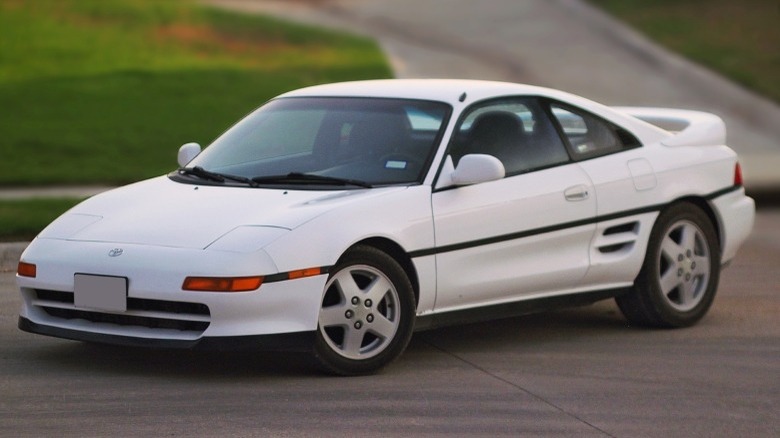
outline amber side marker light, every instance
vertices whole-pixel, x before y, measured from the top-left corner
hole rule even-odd
[[[18,265],[17,272],[19,276],[35,278],[37,274],[37,266],[34,264],[23,262],[20,261]]]
[[[315,268],[310,268],[292,271],[288,273],[288,279],[296,279],[319,275],[322,273],[322,269],[319,267],[313,267]]]
[[[250,291],[260,288],[264,278],[261,276],[254,276],[252,277],[187,277],[182,286],[182,290],[195,291],[222,292],[241,292]]]

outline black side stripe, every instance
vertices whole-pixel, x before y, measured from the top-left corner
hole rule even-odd
[[[409,253],[411,258],[421,257],[477,247],[544,234],[587,225],[653,212],[659,212],[669,204],[659,204],[651,206],[618,212],[582,220],[569,222],[513,233],[464,242],[447,245],[440,247],[429,248],[413,251]],[[742,188],[742,186],[732,186],[717,191],[711,194],[704,196],[705,199],[711,200]]]
[[[705,199],[710,200],[712,200],[719,197],[727,194],[733,192],[740,190],[744,186],[740,185],[733,185],[735,186],[727,187],[725,188],[712,193],[712,194],[705,196]]]

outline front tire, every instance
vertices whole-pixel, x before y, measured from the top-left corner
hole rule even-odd
[[[616,298],[618,306],[631,324],[667,328],[691,326],[697,322],[706,314],[714,299],[718,286],[720,270],[720,249],[717,235],[711,220],[699,207],[689,203],[681,203],[672,206],[661,213],[651,233],[645,261],[631,292]]]
[[[320,310],[315,348],[315,359],[325,371],[340,375],[360,375],[374,372],[396,359],[408,345],[413,330],[415,314],[415,302],[411,283],[402,267],[390,256],[372,247],[358,246],[344,255],[332,270],[325,287]]]

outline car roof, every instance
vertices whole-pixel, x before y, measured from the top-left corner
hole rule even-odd
[[[560,98],[569,101],[577,96],[555,90],[529,85],[493,81],[446,79],[387,79],[336,83],[309,87],[286,93],[279,97],[325,96],[395,98],[431,100],[446,102],[454,106],[463,102],[468,103],[487,98],[508,95],[540,95]]]
[[[658,141],[671,135],[657,127],[589,99],[559,90],[531,85],[494,81],[459,79],[383,79],[335,83],[308,87],[282,94],[279,98],[294,97],[359,97],[412,99],[438,101],[448,103],[454,108],[463,108],[475,102],[493,98],[509,96],[542,96],[568,103],[583,108],[628,128],[644,142]]]

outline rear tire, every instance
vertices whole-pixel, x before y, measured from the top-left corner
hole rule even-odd
[[[415,316],[415,300],[411,283],[402,267],[390,256],[372,247],[358,246],[344,255],[332,270],[325,287],[319,317],[315,353],[315,359],[324,371],[339,375],[358,375],[372,373],[396,359],[404,350],[408,344],[412,334]]]
[[[667,328],[691,326],[697,322],[706,314],[714,299],[718,286],[720,270],[720,248],[716,232],[711,220],[699,207],[689,203],[678,203],[663,211],[658,218],[651,234],[644,263],[631,292],[615,298],[619,308],[631,324]]]

